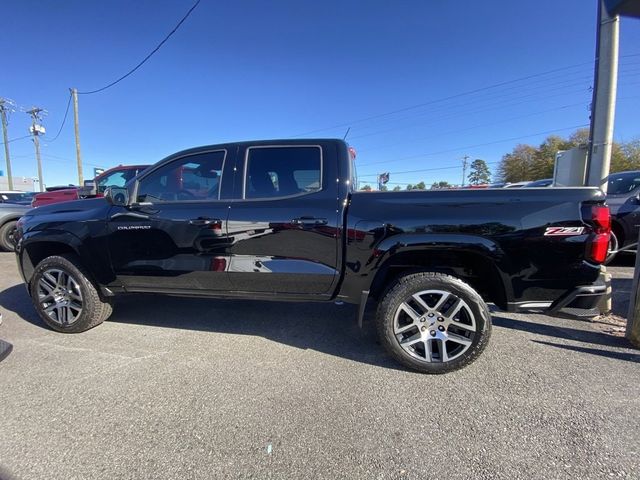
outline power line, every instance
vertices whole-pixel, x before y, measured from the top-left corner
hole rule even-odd
[[[460,129],[450,130],[445,132],[435,133],[426,137],[421,137],[380,145],[366,149],[358,149],[358,153],[364,153],[368,151],[374,150],[378,151],[385,148],[401,144],[404,145],[411,143],[419,142],[436,138],[440,138],[443,136],[473,130],[479,128],[498,125],[516,120],[535,116],[579,106],[584,106],[586,102],[578,102],[576,103],[570,104],[544,110],[525,114],[507,118],[494,122],[477,124]]]
[[[45,140],[49,143],[51,143],[55,141],[59,136],[65,124],[69,110],[69,109],[71,102],[72,96],[70,93],[69,97],[64,116],[62,123],[55,137],[52,139],[45,138]]]
[[[594,61],[589,61],[554,69],[514,79],[467,91],[433,100],[412,105],[395,110],[358,119],[328,127],[312,130],[292,136],[297,137],[308,135],[314,133],[345,127],[375,119],[380,118],[430,105],[441,102],[485,91],[523,81],[544,76],[553,73],[564,71],[587,65],[593,65]],[[619,58],[639,57],[640,53],[621,56]]]
[[[397,118],[390,118],[381,122],[375,122],[376,125],[382,123],[398,122],[404,120],[409,120],[417,117],[430,116],[442,112],[451,113],[451,111],[462,106],[462,111],[456,113],[456,115],[466,115],[469,107],[475,104],[479,107],[492,109],[501,104],[509,107],[509,102],[521,99],[530,99],[534,100],[541,95],[545,95],[545,99],[550,97],[547,92],[567,89],[568,88],[578,86],[589,86],[589,80],[593,77],[584,75],[577,78],[566,78],[561,81],[545,85],[537,82],[506,88],[501,91],[491,92],[469,99],[465,99],[459,103],[454,104],[444,103],[440,105],[434,106],[425,111],[420,112],[416,112],[411,115]],[[392,130],[399,127],[393,127],[393,128],[376,132],[363,134],[358,135],[352,139],[388,131]],[[374,125],[358,127],[366,129],[375,128]],[[573,91],[561,93],[561,96],[575,92]],[[507,90],[517,90],[512,92],[506,93]],[[481,104],[486,102],[486,106]],[[566,82],[574,82],[569,84]]]
[[[509,99],[502,102],[494,102],[488,105],[483,105],[471,110],[450,111],[459,106],[457,105],[449,108],[450,113],[438,116],[435,118],[426,117],[426,122],[414,123],[413,126],[422,125],[420,126],[441,125],[443,120],[448,120],[460,117],[468,117],[471,115],[498,110],[509,107],[513,107],[529,103],[540,99],[544,92],[542,92]],[[401,125],[356,136],[352,140],[383,134],[408,127]],[[557,97],[566,98],[568,94],[579,93],[588,93],[587,88],[578,90],[572,90],[568,92],[561,92],[553,95],[545,94],[543,98],[545,100]],[[587,98],[583,103],[588,103]]]
[[[29,138],[32,136],[30,135],[24,135],[26,136],[18,137],[13,139],[9,139],[6,143],[12,143],[12,142],[24,139]],[[0,142],[0,144],[4,144],[6,142]]]
[[[78,94],[87,95],[101,92],[115,85],[132,74],[151,58],[178,29],[200,3],[202,0],[197,0],[193,6],[189,10],[182,18],[174,28],[145,58],[132,69],[124,75],[114,81],[103,87],[95,90],[83,92],[78,92]]]
[[[454,152],[474,148],[507,142],[509,141],[518,140],[561,131],[571,130],[588,126],[590,124],[582,124],[569,127],[561,128],[515,137],[478,144],[472,145],[434,152],[413,155],[393,160],[389,160],[360,165],[358,167],[368,166],[380,164],[384,164],[427,156],[431,156],[440,154]],[[423,170],[414,170],[416,171],[389,172],[393,174],[421,172]],[[372,174],[370,175],[358,175],[361,176],[371,176],[376,174]]]
[[[324,128],[318,129],[295,135],[295,137],[307,135],[313,133],[329,130],[342,127],[353,124],[362,123],[374,119],[383,117],[437,103],[493,89],[499,87],[511,84],[561,71],[586,65],[591,65],[594,61],[591,61],[555,69],[511,80],[498,83],[448,96],[433,100],[412,105],[384,113],[366,117],[346,123]]]

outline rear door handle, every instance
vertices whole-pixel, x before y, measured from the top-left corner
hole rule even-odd
[[[298,218],[294,218],[291,222],[292,224],[302,226],[316,226],[325,225],[328,223],[327,219],[322,218],[308,217],[300,217]]]

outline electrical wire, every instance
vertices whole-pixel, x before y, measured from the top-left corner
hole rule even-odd
[[[18,137],[13,139],[9,139],[6,143],[11,143],[15,141],[21,140],[24,139],[29,138],[32,136],[30,135],[24,135],[26,136]],[[5,143],[6,142],[0,142],[0,144],[4,145]]]
[[[538,132],[531,134],[503,139],[489,142],[444,150],[436,152],[432,152],[408,156],[397,159],[358,165],[358,168],[366,166],[381,164],[386,164],[399,161],[436,155],[474,148],[491,145],[527,138],[569,130],[581,128],[589,126],[589,124],[582,124],[573,126]],[[420,172],[424,170],[411,170],[413,171],[389,172],[394,174],[413,173]],[[373,176],[378,174],[368,174],[360,175],[359,173],[358,177]]]
[[[62,123],[57,133],[53,139],[49,139],[45,136],[44,139],[48,143],[52,143],[58,139],[66,122],[72,98],[72,94],[70,92],[69,96],[68,101],[63,119]]]
[[[421,103],[412,105],[395,110],[362,118],[328,127],[316,129],[295,135],[292,137],[299,137],[329,130],[351,126],[357,124],[407,111],[453,99],[462,97],[504,86],[547,75],[554,73],[594,64],[594,61],[589,61],[550,70],[502,82],[460,93]],[[640,57],[640,53],[637,54],[631,54],[620,56],[620,58]]]
[[[373,147],[369,149],[358,149],[358,153],[364,153],[370,150],[374,150],[378,151],[381,149],[401,144],[404,145],[411,143],[420,142],[425,140],[429,140],[451,134],[464,132],[484,127],[493,126],[539,115],[552,112],[579,106],[584,106],[584,102],[576,102],[578,103],[569,104],[553,108],[507,118],[494,122],[478,124],[460,129],[452,130],[431,135],[426,137],[422,137],[390,143]]]
[[[151,58],[168,40],[179,28],[200,3],[202,0],[197,0],[193,6],[189,10],[182,18],[174,28],[145,58],[126,74],[105,86],[95,90],[82,92],[78,92],[78,94],[85,95],[93,94],[101,92],[115,85],[132,74]]]
[[[407,111],[453,99],[493,89],[499,87],[546,75],[557,72],[564,71],[581,66],[593,64],[593,61],[590,61],[559,68],[510,80],[471,90],[433,100],[412,105],[388,112],[370,116],[333,126],[314,130],[295,135],[294,137],[304,136],[309,134],[343,127],[395,114]]]

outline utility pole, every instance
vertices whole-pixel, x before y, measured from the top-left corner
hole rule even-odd
[[[6,166],[7,170],[8,186],[9,190],[13,190],[13,182],[11,166],[9,147],[8,133],[7,128],[8,123],[7,118],[7,112],[10,108],[6,106],[11,104],[10,102],[0,97],[0,113],[3,132],[3,139],[5,152]]]
[[[593,98],[591,108],[590,140],[589,144],[590,150],[587,162],[586,175],[586,185],[600,187],[606,194],[607,188],[607,178],[609,174],[612,145],[617,87],[619,30],[619,17],[615,15],[610,15],[605,7],[604,0],[599,0],[594,83]]]
[[[30,115],[32,119],[32,124],[30,128],[30,132],[33,136],[33,142],[34,142],[37,165],[39,186],[40,193],[43,191],[43,180],[41,158],[40,154],[39,135],[45,133],[45,128],[40,123],[41,119],[40,115],[44,110],[35,106],[32,109],[25,112]]]
[[[83,185],[83,170],[82,165],[80,144],[79,129],[78,97],[78,93],[76,88],[71,88],[70,90],[73,98],[74,114],[74,124],[75,132],[76,152],[79,187]]]
[[[466,174],[469,156],[467,155],[465,155],[462,160],[463,161],[462,180],[462,185],[460,186],[464,186],[465,184],[466,178]]]

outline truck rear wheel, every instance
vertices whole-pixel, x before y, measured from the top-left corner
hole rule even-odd
[[[491,330],[491,317],[487,306],[478,293],[460,279],[437,272],[420,272],[402,277],[388,290],[378,307],[376,321],[380,340],[388,352],[398,361],[409,368],[423,373],[440,374],[460,369],[474,361],[482,352],[489,341]]]
[[[56,331],[67,333],[76,333],[85,331],[98,325],[108,318],[112,312],[112,306],[100,298],[97,289],[84,269],[73,255],[61,255],[45,258],[36,267],[30,285],[30,293],[37,312],[46,324]]]

